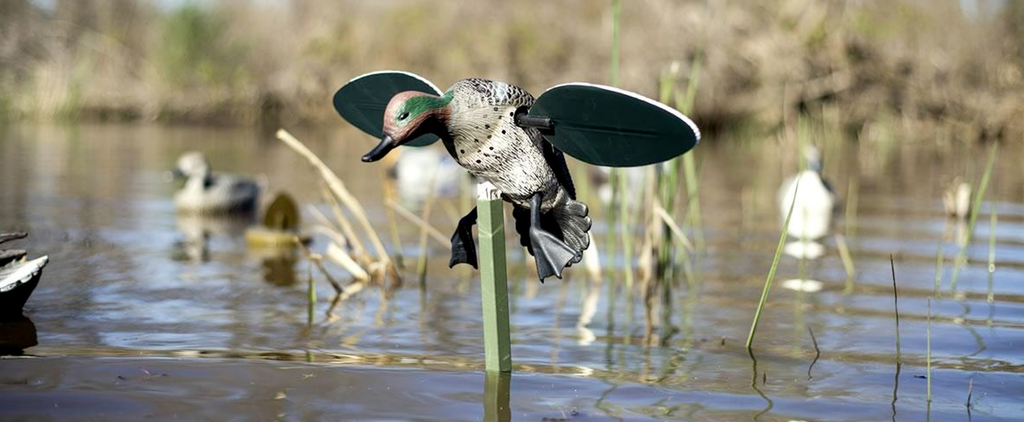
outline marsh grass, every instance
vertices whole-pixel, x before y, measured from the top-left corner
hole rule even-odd
[[[991,206],[990,215],[989,240],[988,271],[988,282],[986,299],[989,304],[994,303],[993,279],[995,270],[996,228],[998,217],[997,205],[994,201]]]
[[[936,256],[935,272],[934,279],[933,296],[938,297],[941,286],[943,270],[943,263],[944,259],[943,254],[944,248],[944,244],[942,240],[940,240],[937,247]]]
[[[899,325],[900,325],[900,321],[898,305],[898,296],[897,283],[893,256],[890,254],[890,260],[892,276],[893,286],[894,311],[895,315],[895,328],[897,360],[897,365],[902,365],[901,343]]]
[[[931,325],[932,315],[931,311],[932,305],[932,298],[927,298],[927,312],[926,335],[926,399],[929,404],[932,400],[932,391],[931,387],[932,383],[932,376],[931,365],[932,361],[931,354]]]
[[[811,372],[814,366],[821,356],[821,352],[817,341],[813,331],[809,325],[807,328],[813,344],[815,352],[815,356],[808,368],[807,373],[807,377],[808,381],[812,380],[812,376]]]
[[[847,277],[845,282],[844,293],[847,294],[852,293],[854,288],[854,283],[856,274],[853,261],[851,256],[844,236],[838,233],[834,236],[837,246]]]
[[[705,250],[705,246],[700,202],[698,173],[694,156],[695,152],[692,150],[682,155],[683,169],[687,191],[688,202],[685,223],[693,229],[695,246],[700,251]],[[677,90],[677,107],[685,116],[692,113],[700,81],[702,66],[702,61],[699,55],[692,65],[686,90],[681,98]]]
[[[322,221],[318,231],[325,233],[331,240],[324,254],[312,252],[303,244],[296,240],[297,245],[311,263],[316,266],[335,290],[336,294],[328,313],[330,315],[339,302],[362,290],[368,282],[377,280],[382,288],[382,293],[385,297],[392,291],[401,285],[401,277],[379,235],[372,226],[360,202],[347,190],[343,181],[314,153],[295,137],[283,129],[279,129],[276,134],[278,139],[307,160],[320,177],[324,187],[321,192],[337,220],[332,222],[318,212],[313,214]],[[335,262],[351,274],[353,281],[343,286],[326,268],[323,262],[325,258]],[[355,220],[363,232],[361,236],[355,231],[344,212],[343,206]],[[372,246],[373,253],[362,246],[365,241]],[[311,287],[310,300],[315,301],[315,291]],[[386,282],[391,279],[391,286]]]
[[[800,182],[798,178],[795,188],[793,197],[791,201],[787,215],[782,227],[782,230],[771,266],[768,273],[759,302],[756,309],[748,336],[746,340],[745,347],[753,357],[752,345],[763,309],[769,294],[786,240],[789,226],[795,205],[796,195],[799,191],[799,186]]]
[[[979,184],[977,193],[973,199],[972,208],[967,228],[966,235],[964,239],[958,256],[956,260],[951,278],[951,289],[955,294],[960,271],[966,260],[967,251],[973,238],[973,233],[975,225],[994,166],[997,155],[998,147],[998,143],[993,143],[990,152],[984,173]]]
[[[898,395],[899,377],[901,372],[902,362],[901,342],[900,333],[900,322],[898,304],[898,293],[894,261],[893,257],[890,253],[890,261],[893,285],[893,292],[895,323],[896,353],[896,365],[894,377],[894,385],[891,404],[893,421],[896,421],[896,403],[898,399]]]
[[[317,299],[317,295],[315,283],[312,272],[312,262],[309,262],[307,266],[308,295],[307,323],[312,324],[315,318],[315,308]]]

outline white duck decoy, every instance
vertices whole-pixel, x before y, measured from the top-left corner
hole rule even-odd
[[[781,185],[777,197],[778,205],[782,219],[785,220],[792,202],[794,208],[788,228],[788,234],[800,240],[813,240],[821,238],[829,232],[834,209],[837,202],[836,195],[826,181],[822,178],[820,152],[814,146],[809,146],[803,150],[807,162],[808,168],[789,178]]]
[[[177,166],[170,174],[175,179],[185,179],[185,185],[173,196],[177,212],[188,214],[213,214],[250,213],[255,210],[260,189],[259,185],[253,179],[227,174],[213,173],[207,160],[201,152],[186,152],[178,159]]]
[[[449,155],[435,148],[407,148],[402,151],[393,167],[397,191],[400,198],[406,204],[419,204],[426,200],[432,193],[441,197],[457,197],[462,180],[465,176],[465,172]],[[433,192],[430,188],[433,183]]]
[[[970,214],[972,189],[970,184],[965,182],[958,176],[947,189],[944,193],[943,200],[944,208],[947,216],[962,220],[967,218]]]

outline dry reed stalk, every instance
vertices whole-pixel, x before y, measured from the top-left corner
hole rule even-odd
[[[311,252],[301,241],[298,237],[294,237],[293,241],[303,252],[308,260],[317,266],[317,267],[332,286],[337,294],[344,290],[340,283],[332,276],[330,274],[323,265],[323,256],[319,254]]]
[[[654,214],[662,220],[669,228],[672,232],[677,242],[687,250],[691,251],[695,250],[693,245],[684,234],[678,225],[665,209],[659,206],[655,206],[653,210]]]
[[[425,288],[427,265],[427,241],[429,224],[423,224],[421,227],[419,242],[420,253],[417,262],[417,273],[420,283],[420,288]],[[436,197],[435,190],[437,177],[436,174],[431,178],[429,191],[431,192],[427,197],[424,203],[420,218],[424,223],[428,223],[433,204]],[[388,209],[392,209],[390,206]]]
[[[331,241],[337,244],[344,250],[346,250],[345,246],[345,239],[343,235],[333,228],[325,225],[317,224],[312,227],[312,231],[322,234],[330,238]]]
[[[379,236],[370,223],[363,208],[359,202],[347,189],[341,180],[323,161],[296,138],[283,129],[279,129],[276,134],[277,138],[308,160],[317,171],[335,197],[347,208],[351,211],[373,246],[377,255],[380,274],[385,277],[388,273],[398,275],[390,269],[394,265]]]
[[[313,226],[313,230],[330,237],[343,248],[350,248],[350,241],[340,232],[336,224],[331,221],[320,211],[315,207],[309,204],[307,208],[318,224]]]
[[[368,273],[353,260],[351,256],[335,243],[329,243],[325,253],[326,257],[341,266],[353,276],[356,280],[363,281],[369,281],[370,277]]]
[[[389,201],[385,205],[393,210],[401,217],[417,225],[436,241],[450,250],[451,246],[450,241],[443,233],[419,216],[395,202]]]
[[[356,257],[360,257],[369,263],[369,254],[363,245],[363,243],[354,230],[349,220],[344,214],[335,196],[331,194],[323,181],[320,183],[320,192],[323,199],[330,207],[340,229],[347,239],[350,239],[349,245],[352,249]]]

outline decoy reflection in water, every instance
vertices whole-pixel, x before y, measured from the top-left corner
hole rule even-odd
[[[210,253],[209,242],[211,238],[230,239],[239,239],[244,236],[246,228],[254,222],[254,217],[250,214],[203,214],[181,213],[176,216],[176,226],[183,236],[180,240],[175,242],[172,256],[175,260],[199,263],[210,261]]]
[[[214,173],[205,156],[201,152],[194,151],[183,154],[178,160],[176,167],[168,174],[175,180],[185,179],[183,187],[173,196],[178,213],[207,215],[241,213],[252,213],[256,208],[260,187],[253,179],[224,173]]]

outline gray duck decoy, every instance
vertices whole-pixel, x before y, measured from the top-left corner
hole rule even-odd
[[[48,262],[49,257],[45,256],[29,260],[25,259],[27,252],[23,250],[0,250],[0,316],[20,315],[24,305],[38,284],[41,277],[42,270]],[[0,243],[27,237],[26,233],[0,233]]]
[[[255,209],[260,190],[259,185],[252,179],[234,175],[212,172],[208,161],[201,152],[193,151],[184,154],[178,159],[176,168],[171,171],[170,175],[175,180],[185,179],[184,185],[174,196],[175,207],[179,213],[202,214],[252,213]]]
[[[535,258],[541,281],[553,275],[561,279],[562,269],[580,261],[590,242],[588,233],[592,225],[586,204],[575,200],[575,191],[564,156],[543,137],[538,129],[517,126],[516,116],[533,105],[534,97],[521,88],[509,84],[483,79],[472,78],[459,81],[441,96],[413,91],[398,92],[387,105],[384,114],[384,139],[362,158],[362,162],[378,161],[396,147],[423,134],[436,135],[457,163],[479,179],[489,182],[502,192],[502,198],[513,205],[513,216],[521,242]],[[452,239],[452,253],[449,266],[464,263],[477,267],[477,257],[471,230],[477,219],[477,212],[476,207],[460,220]]]

